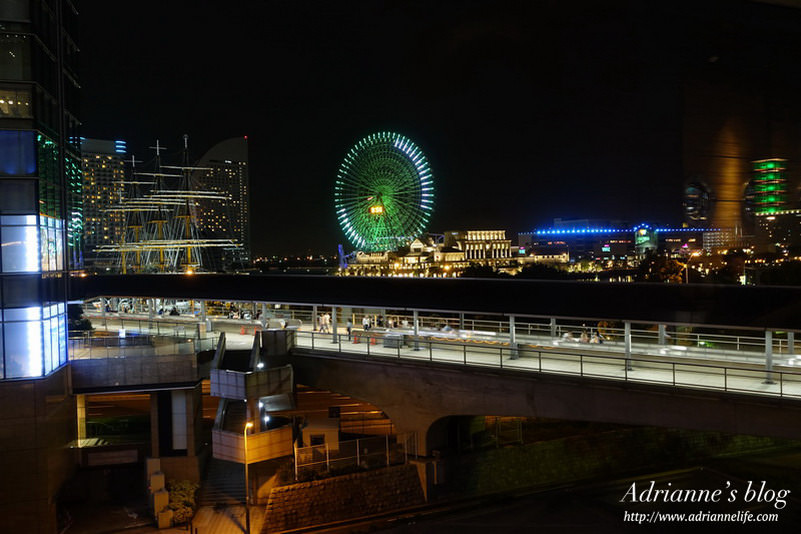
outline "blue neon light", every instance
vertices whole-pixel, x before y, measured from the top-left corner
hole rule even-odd
[[[706,229],[696,228],[653,228],[647,224],[641,224],[631,228],[581,228],[559,229],[550,228],[534,230],[532,233],[538,235],[573,235],[596,234],[605,234],[635,232],[641,228],[651,229],[656,232],[666,232],[670,233],[681,232],[699,232],[720,231],[719,227]]]

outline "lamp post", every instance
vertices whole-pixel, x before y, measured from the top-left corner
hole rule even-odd
[[[697,251],[692,253],[685,264],[683,264],[683,269],[685,273],[685,283],[689,283],[689,274],[688,269],[693,257],[701,256],[701,252]]]
[[[249,480],[248,469],[247,446],[247,438],[248,430],[254,426],[252,422],[248,421],[244,428],[244,464],[245,480],[246,498],[245,502],[246,520],[246,529],[245,534],[250,534],[250,524],[249,501]]]

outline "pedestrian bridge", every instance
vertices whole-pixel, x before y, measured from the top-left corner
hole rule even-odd
[[[298,332],[295,347],[285,361],[292,364],[298,382],[362,398],[382,408],[401,432],[418,432],[420,450],[437,449],[445,435],[443,420],[455,415],[495,415],[551,418],[671,427],[801,439],[801,428],[796,424],[801,413],[801,375],[795,372],[776,371],[768,383],[764,369],[742,365],[703,364],[633,355],[630,359],[613,352],[522,347],[516,353],[504,346],[493,348],[426,340],[400,347],[386,347],[377,340],[373,346],[368,335],[355,344],[344,335],[335,343],[326,335]]]
[[[351,395],[382,407],[402,431],[416,431],[428,450],[436,443],[437,422],[450,415],[490,415],[533,416],[693,428],[801,439],[797,416],[801,414],[801,376],[795,332],[801,331],[801,291],[797,288],[766,288],[616,284],[572,284],[528,281],[347,279],[323,277],[161,276],[102,277],[79,280],[72,293],[79,298],[131,297],[140,299],[139,316],[135,312],[126,319],[148,329],[160,321],[145,304],[155,298],[191,299],[193,303],[187,323],[234,328],[228,342],[252,343],[254,332],[269,319],[280,317],[295,332],[294,346],[285,359],[293,365],[298,382]],[[213,318],[207,306],[208,301],[228,301],[263,312],[261,321]],[[331,329],[323,333],[316,331],[320,313],[331,315]],[[377,325],[365,332],[356,327],[366,315]],[[104,324],[127,320],[112,313],[103,317]],[[598,337],[603,343],[581,342]]]

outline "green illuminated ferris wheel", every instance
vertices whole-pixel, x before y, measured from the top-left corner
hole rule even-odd
[[[390,250],[407,243],[422,234],[429,220],[433,207],[434,196],[433,177],[426,158],[420,149],[409,139],[396,133],[382,132],[367,136],[350,149],[340,167],[337,177],[334,194],[336,213],[341,227],[352,244],[358,249],[365,251],[379,251]]]

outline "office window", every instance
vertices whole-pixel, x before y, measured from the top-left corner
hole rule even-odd
[[[0,56],[0,79],[11,80],[31,80],[31,72],[30,67],[32,63],[30,51],[30,39],[27,35],[13,34],[8,34],[4,35],[0,35],[0,48],[3,52]]]
[[[43,372],[42,349],[42,322],[38,321],[4,322],[3,326],[4,334],[4,354],[6,378],[16,378],[42,376]],[[9,310],[4,310],[4,314]]]
[[[0,4],[0,19],[6,21],[26,21],[30,20],[29,8],[27,0],[3,0]]]
[[[36,173],[36,159],[34,141],[34,132],[24,131],[0,130],[0,175],[13,176],[19,176],[32,175]],[[2,46],[0,43],[0,50]]]
[[[0,270],[4,273],[29,272],[36,272],[40,270],[40,256],[38,229],[36,224],[15,226],[14,225],[0,224],[0,243],[2,247],[2,253],[0,257]],[[27,216],[35,221],[36,216]],[[1,217],[5,219],[10,217]]]
[[[31,92],[29,88],[20,88],[12,86],[0,86],[0,118],[32,118],[32,111]]]
[[[42,215],[40,218],[40,224],[39,228],[40,236],[40,245],[41,267],[43,272],[52,271],[58,271],[64,269],[63,256],[63,224],[61,220]]]

